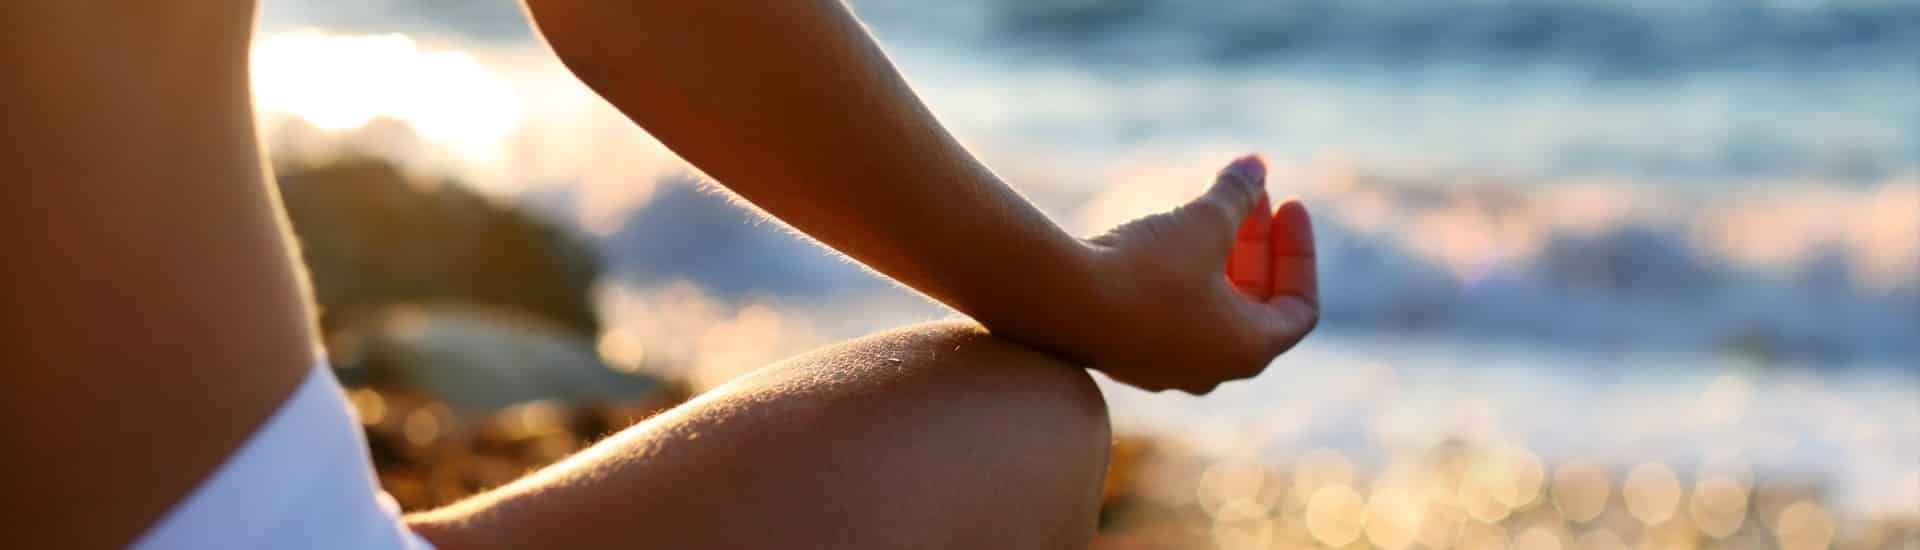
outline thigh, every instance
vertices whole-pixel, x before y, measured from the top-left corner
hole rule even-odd
[[[935,323],[884,333],[822,349],[758,371],[628,430],[561,463],[471,501],[413,518],[416,527],[444,549],[537,546],[567,547],[838,548],[1084,548],[1094,529],[1110,434],[1104,402],[1084,370],[988,335],[970,323]]]

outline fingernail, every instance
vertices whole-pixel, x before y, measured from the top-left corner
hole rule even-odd
[[[1264,160],[1259,154],[1249,154],[1238,158],[1228,165],[1224,171],[1233,175],[1246,185],[1257,188],[1264,188],[1266,169]]]

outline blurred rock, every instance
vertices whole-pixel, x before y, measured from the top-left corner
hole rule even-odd
[[[386,160],[350,158],[318,164],[279,167],[280,189],[320,306],[323,329],[330,334],[355,323],[357,318],[395,303],[450,302],[481,304],[518,311],[541,318],[569,332],[590,338],[600,329],[589,291],[599,275],[598,260],[587,246],[574,237],[519,210],[493,203],[466,187],[448,181],[411,179]]]
[[[402,305],[389,306],[328,338],[332,361],[346,384],[404,389],[435,397],[465,419],[535,400],[592,401],[621,401],[643,399],[662,386],[652,376],[614,371],[598,356],[591,341],[544,319],[500,308],[465,305]]]

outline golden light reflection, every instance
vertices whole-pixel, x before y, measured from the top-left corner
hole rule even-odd
[[[1587,522],[1600,515],[1605,509],[1610,493],[1610,482],[1605,468],[1589,460],[1575,459],[1562,464],[1554,474],[1551,489],[1553,503],[1566,519],[1576,522]]]
[[[1748,490],[1741,482],[1726,476],[1713,476],[1702,480],[1696,484],[1688,502],[1689,517],[1701,532],[1715,538],[1724,538],[1736,531],[1744,521],[1747,511]]]
[[[1780,514],[1775,527],[1776,538],[1783,550],[1821,550],[1829,547],[1835,533],[1835,527],[1831,516],[1819,505],[1810,501],[1800,501],[1787,506]]]
[[[1359,494],[1347,485],[1329,485],[1316,490],[1309,499],[1306,514],[1306,525],[1315,539],[1329,546],[1345,546],[1359,538],[1367,520],[1367,505]]]
[[[506,411],[510,420],[509,435],[515,437],[533,437],[562,430],[566,420],[565,415],[560,405],[552,401],[537,401],[516,406]]]
[[[1503,445],[1490,456],[1490,464],[1505,476],[1503,491],[1494,494],[1503,504],[1512,509],[1523,509],[1532,505],[1538,497],[1545,478],[1545,465],[1539,457],[1524,447],[1517,445]]]
[[[1264,464],[1250,460],[1233,460],[1216,463],[1203,472],[1195,486],[1197,501],[1209,516],[1218,517],[1221,510],[1229,504],[1243,503],[1259,507],[1264,514],[1283,495],[1285,487],[1279,480],[1269,475]]]
[[[1432,549],[1445,549],[1452,545],[1463,521],[1467,521],[1465,515],[1456,508],[1446,503],[1434,500],[1428,500],[1421,526],[1416,536],[1417,541],[1423,546]]]
[[[1454,548],[1461,550],[1505,550],[1509,548],[1509,535],[1506,529],[1500,525],[1477,522],[1465,522],[1461,526]]]
[[[1685,514],[1675,514],[1663,523],[1650,526],[1643,530],[1641,544],[1643,548],[1655,550],[1695,550],[1700,547],[1701,541],[1698,531]]]
[[[1542,527],[1531,527],[1512,539],[1511,546],[1512,550],[1560,550],[1565,546],[1557,533],[1550,529]]]
[[[1288,514],[1273,518],[1274,532],[1269,548],[1313,548],[1317,543],[1301,514]]]
[[[867,312],[872,319],[905,322],[923,314],[925,303],[914,297],[901,296],[897,302],[890,298],[836,303],[836,307],[821,309],[762,302],[733,303],[710,293],[690,281],[678,280],[655,287],[634,287],[618,284],[603,284],[595,286],[595,301],[600,304],[607,330],[620,336],[600,336],[610,357],[642,356],[646,373],[685,380],[691,388],[704,392],[742,374],[830,341],[821,328],[836,328],[845,320],[834,318],[847,308]]]
[[[1375,546],[1388,550],[1399,550],[1412,544],[1420,532],[1426,511],[1426,503],[1405,491],[1390,486],[1374,491],[1367,503],[1367,514],[1364,527],[1367,540]]]
[[[1512,511],[1506,502],[1515,499],[1512,495],[1515,491],[1513,477],[1502,465],[1483,460],[1475,463],[1460,480],[1458,491],[1458,504],[1469,516],[1483,523],[1496,523],[1506,518]]]
[[[596,350],[609,367],[618,371],[630,373],[638,372],[645,367],[647,356],[647,349],[638,336],[627,330],[608,330],[601,333],[596,346]]]
[[[446,419],[437,405],[415,409],[408,413],[402,424],[402,432],[407,440],[414,445],[423,446],[430,445],[444,433],[443,423]]]
[[[1222,550],[1262,550],[1267,548],[1275,533],[1276,527],[1274,521],[1267,514],[1266,508],[1245,499],[1238,499],[1228,503],[1217,510],[1213,527],[1213,535],[1216,546]]]
[[[377,391],[370,389],[357,389],[349,392],[348,397],[361,424],[370,426],[380,424],[385,418],[388,408],[384,397]]]
[[[1648,525],[1660,524],[1672,517],[1679,503],[1681,490],[1677,476],[1669,467],[1660,463],[1643,463],[1630,471],[1621,490],[1629,512],[1635,518]]]

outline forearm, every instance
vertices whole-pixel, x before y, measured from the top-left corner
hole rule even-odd
[[[765,211],[867,265],[1016,337],[1048,340],[1045,314],[1070,315],[1097,302],[1079,297],[1090,289],[1087,249],[995,177],[940,126],[845,7],[835,0],[775,2],[624,2],[609,0],[528,0],[529,9],[560,58],[590,86],[685,159]]]

